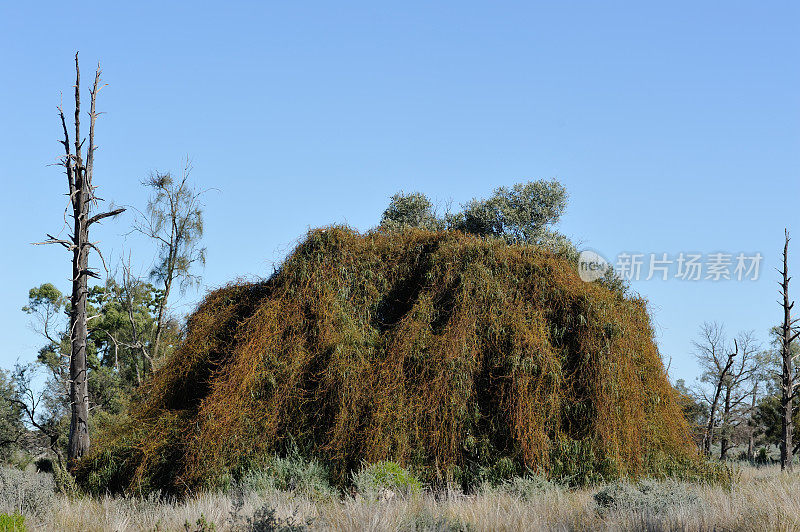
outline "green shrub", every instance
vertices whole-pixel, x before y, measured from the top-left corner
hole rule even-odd
[[[700,502],[699,496],[688,488],[686,484],[673,481],[660,482],[648,479],[633,483],[619,481],[602,488],[593,496],[600,512],[611,510],[632,510],[648,515],[660,514],[671,508],[682,506],[692,508]]]
[[[415,476],[395,462],[389,461],[382,461],[371,465],[366,465],[359,471],[353,474],[353,483],[358,493],[367,498],[377,498],[388,492],[399,494],[404,496],[420,494],[423,485]]]
[[[0,532],[26,532],[26,527],[24,523],[24,516],[16,512],[10,515],[8,514],[0,514]]]
[[[561,486],[540,476],[530,475],[529,476],[517,477],[507,480],[501,484],[500,489],[512,495],[524,500],[529,500],[537,496],[547,492],[561,489]]]
[[[193,526],[188,520],[184,523],[184,528],[186,532],[212,532],[216,531],[216,525],[212,522],[208,521],[202,513]]]
[[[40,514],[47,511],[53,504],[55,496],[55,486],[52,476],[48,474],[25,471],[5,466],[0,466],[0,510],[7,512],[15,512],[21,514]]]
[[[336,490],[331,486],[327,469],[319,462],[315,460],[306,460],[296,454],[285,458],[275,457],[267,462],[264,467],[250,471],[243,476],[236,487],[245,492],[266,493],[274,491],[284,491],[298,493],[316,500],[330,499],[336,495]]]
[[[660,480],[669,479],[686,482],[711,484],[729,487],[736,481],[739,475],[738,470],[726,463],[702,458],[694,459],[669,456],[659,453],[648,456],[650,477]]]

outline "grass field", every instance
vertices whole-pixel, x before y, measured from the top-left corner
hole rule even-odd
[[[427,493],[403,497],[388,491],[370,500],[357,496],[315,501],[289,492],[250,493],[239,496],[216,493],[204,493],[181,502],[166,502],[155,499],[57,497],[48,511],[26,516],[25,524],[29,530],[97,531],[160,530],[224,531],[231,530],[625,530],[800,530],[800,474],[785,475],[775,465],[760,468],[742,466],[732,486],[708,486],[666,482],[645,482],[637,489],[631,486],[601,487],[572,490],[544,483],[489,489],[473,495],[464,495],[457,492]],[[16,508],[6,507],[2,510],[12,515]]]

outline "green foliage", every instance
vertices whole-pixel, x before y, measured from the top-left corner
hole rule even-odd
[[[275,457],[267,461],[265,465],[257,469],[248,471],[241,479],[237,487],[245,492],[252,492],[262,494],[274,491],[285,491],[297,493],[315,500],[333,499],[337,492],[331,486],[327,469],[316,460],[305,460],[297,454],[293,454],[285,458]]]
[[[594,494],[594,498],[600,512],[619,510],[636,511],[646,515],[655,515],[662,514],[672,508],[678,507],[690,512],[700,503],[700,498],[687,484],[670,480],[659,482],[647,479],[634,483],[619,481],[604,487]]]
[[[203,514],[196,520],[193,526],[188,520],[184,523],[184,528],[186,532],[212,532],[216,531],[216,526],[213,522],[209,522]]]
[[[8,514],[3,512],[0,516],[0,532],[25,532],[27,529],[24,522],[25,520],[24,516],[18,513]]]
[[[198,276],[192,273],[193,266],[205,264],[206,249],[199,245],[204,230],[203,207],[199,200],[203,192],[195,189],[189,182],[190,165],[187,160],[187,166],[181,179],[175,179],[168,173],[156,173],[143,183],[153,191],[147,205],[147,222],[138,226],[139,231],[159,242],[159,258],[151,273],[151,278],[165,287],[166,292],[170,291],[172,283],[177,281],[183,289],[195,284],[200,280]]]
[[[483,200],[474,199],[465,205],[463,212],[457,215],[453,221],[454,228],[476,235],[500,237],[512,242],[545,243],[557,239],[556,235],[548,232],[547,228],[557,223],[565,210],[568,196],[564,187],[555,180],[545,181],[537,181],[515,184],[512,188],[498,187],[490,198]]]
[[[505,481],[500,485],[500,489],[523,500],[529,500],[548,492],[558,491],[562,486],[539,475],[528,475],[520,477],[514,477]]]
[[[391,197],[390,204],[382,214],[380,226],[387,230],[399,230],[410,227],[429,230],[436,230],[442,228],[442,221],[437,219],[432,202],[424,194],[417,192],[409,193],[399,192]]]
[[[552,229],[566,209],[568,196],[565,188],[556,180],[540,180],[514,184],[511,188],[498,187],[488,199],[474,199],[462,206],[463,211],[438,218],[432,203],[425,195],[418,192],[408,193],[399,192],[392,197],[389,205],[382,215],[380,225],[383,230],[392,231],[413,228],[428,230],[451,229],[482,237],[499,238],[511,243],[527,243],[542,246],[573,261],[577,260],[577,252],[573,244],[565,237]],[[605,282],[620,284],[619,280],[612,276]]]
[[[19,403],[14,400],[19,398],[12,379],[7,371],[0,369],[0,443],[0,460],[6,462],[10,460],[14,454],[21,449],[19,441],[26,430],[22,422],[22,412]]]
[[[55,487],[52,476],[48,474],[24,471],[6,466],[0,466],[0,509],[7,512],[11,511],[26,515],[43,513],[49,510],[55,499]]]
[[[685,457],[674,456],[661,452],[652,452],[647,455],[647,460],[650,465],[649,470],[649,476],[658,480],[672,479],[687,482],[716,485],[729,488],[738,478],[738,471],[726,463],[708,459],[693,459]]]
[[[147,371],[150,363],[146,354],[150,348],[160,291],[148,283],[126,281],[121,284],[110,278],[105,285],[91,287],[87,300],[87,310],[92,319],[88,322],[89,332],[87,343],[88,386],[91,405],[90,420],[90,432],[117,423],[123,418],[131,397]],[[28,303],[22,310],[32,316],[34,327],[47,342],[39,351],[37,365],[17,366],[11,383],[5,383],[4,376],[0,376],[0,438],[7,419],[11,424],[19,424],[20,405],[25,404],[35,417],[43,438],[45,449],[65,454],[70,410],[68,397],[70,340],[68,332],[69,301],[50,283],[45,283],[30,290]],[[31,380],[40,368],[47,372],[47,381],[40,401],[30,385]],[[172,344],[178,339],[177,329],[174,324],[167,332]],[[16,398],[16,408],[6,408],[9,398]]]
[[[389,461],[383,461],[368,465],[364,464],[359,471],[354,473],[352,480],[357,492],[367,498],[377,498],[388,492],[404,496],[417,495],[421,493],[422,483],[410,472],[395,462]]]

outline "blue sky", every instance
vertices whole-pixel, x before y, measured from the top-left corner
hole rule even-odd
[[[72,53],[80,49],[86,87],[94,63],[100,59],[108,86],[101,92],[95,179],[102,197],[141,208],[147,195],[139,183],[151,170],[179,170],[185,156],[191,156],[198,185],[219,190],[207,195],[204,288],[183,298],[180,309],[188,312],[204,291],[239,277],[267,276],[309,227],[342,222],[363,230],[375,225],[392,192],[419,190],[439,201],[457,204],[521,180],[556,177],[572,195],[560,230],[610,258],[620,253],[759,252],[765,257],[758,282],[639,281],[632,287],[650,300],[660,349],[672,360],[671,375],[692,380],[696,373],[690,342],[703,320],[723,321],[730,332],[751,328],[762,337],[779,318],[775,269],[785,226],[796,231],[791,267],[796,274],[795,297],[800,297],[800,151],[800,55],[799,8],[790,2],[582,2],[138,2],[114,6],[19,2],[0,6],[0,53],[4,82],[0,86],[0,172],[6,200],[0,214],[6,231],[0,286],[1,367],[33,358],[39,343],[21,310],[30,287],[48,280],[68,289],[68,257],[63,250],[29,245],[60,226],[66,180],[52,164],[60,153],[56,105],[73,84]],[[147,272],[155,250],[126,234],[132,218],[128,215],[94,233],[109,256],[129,249],[140,271]]]

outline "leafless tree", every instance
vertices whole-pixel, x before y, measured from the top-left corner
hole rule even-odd
[[[700,328],[699,339],[694,342],[695,355],[702,370],[700,379],[703,383],[707,383],[711,388],[701,387],[696,391],[697,399],[705,403],[708,407],[709,413],[703,440],[703,451],[710,456],[715,427],[718,422],[717,414],[725,383],[733,366],[736,353],[727,353],[725,336],[723,326],[716,322],[706,322]]]
[[[794,305],[789,296],[789,283],[791,278],[788,274],[788,251],[790,239],[788,229],[786,229],[782,261],[782,268],[779,272],[781,276],[780,287],[780,293],[782,297],[783,321],[780,328],[780,352],[782,365],[781,384],[781,416],[782,420],[781,439],[781,469],[791,472],[793,468],[793,419],[794,399],[797,394],[795,374],[793,366],[793,360],[792,343],[800,334],[796,329],[797,319],[792,319],[791,311]]]
[[[96,188],[93,184],[93,172],[94,154],[97,147],[95,143],[96,103],[97,94],[101,88],[101,71],[98,65],[90,92],[89,128],[88,145],[84,155],[83,148],[86,138],[81,136],[80,124],[80,70],[77,52],[75,56],[76,79],[74,90],[75,101],[74,120],[74,138],[71,144],[63,107],[58,107],[64,137],[62,143],[65,153],[61,159],[66,174],[69,194],[69,204],[64,214],[64,224],[71,234],[63,238],[47,234],[48,240],[36,244],[60,244],[72,253],[72,286],[70,314],[70,394],[71,416],[68,453],[70,464],[74,464],[88,451],[90,444],[88,429],[89,403],[87,381],[86,347],[88,334],[86,305],[88,292],[88,277],[99,277],[97,270],[89,268],[89,253],[93,249],[100,254],[95,242],[89,241],[89,230],[92,225],[106,218],[116,216],[125,210],[120,208],[92,215],[101,200],[95,194]]]
[[[199,277],[191,272],[194,266],[205,264],[205,249],[199,245],[203,232],[203,206],[201,198],[205,191],[199,191],[190,184],[191,162],[187,159],[181,178],[176,180],[168,173],[154,173],[144,184],[152,189],[152,195],[148,203],[146,213],[139,217],[135,225],[135,230],[157,242],[159,246],[159,258],[150,276],[161,285],[163,292],[158,305],[156,328],[150,358],[151,363],[163,354],[163,336],[168,320],[167,314],[169,301],[176,284],[183,290],[199,281]]]
[[[43,419],[40,414],[40,407],[45,400],[46,391],[35,392],[31,384],[31,373],[35,371],[32,365],[16,365],[14,372],[15,395],[7,399],[18,406],[23,416],[25,424],[35,429],[45,438],[46,442],[43,446],[54,454],[59,466],[63,469],[65,465],[60,443],[61,434],[55,417]],[[25,434],[19,434],[21,439]]]
[[[753,379],[756,371],[755,358],[759,348],[753,332],[742,332],[734,340],[733,351],[729,356],[734,362],[722,381],[724,390],[724,396],[721,406],[720,459],[724,461],[731,446],[731,435],[744,419],[745,415],[752,410],[746,402],[748,398],[752,398],[753,390],[749,385]]]

